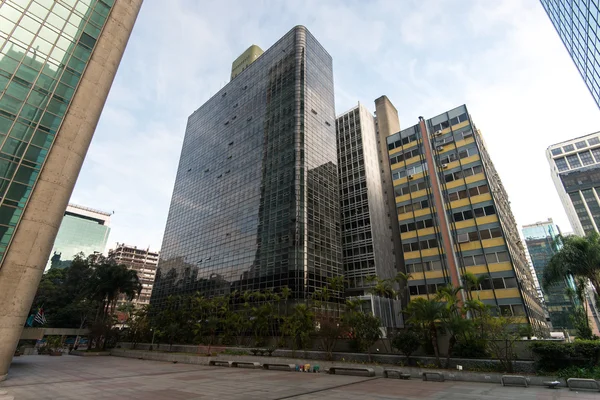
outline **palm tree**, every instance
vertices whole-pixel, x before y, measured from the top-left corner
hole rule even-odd
[[[563,245],[551,258],[548,265],[544,270],[543,281],[544,288],[547,288],[553,284],[564,281],[569,275],[579,278],[583,278],[591,282],[597,294],[600,294],[600,235],[594,232],[585,237],[572,236],[560,237],[556,238],[558,243]]]
[[[434,350],[437,366],[441,368],[441,364],[439,356],[438,333],[441,318],[443,317],[446,304],[435,300],[431,300],[423,298],[418,298],[411,301],[406,308],[406,313],[409,315],[408,322],[416,325],[422,328],[428,335]]]
[[[480,275],[478,276],[470,272],[466,272],[463,276],[463,281],[465,284],[465,288],[469,294],[472,299],[472,291],[478,291],[482,283],[483,283],[490,278],[486,275]],[[479,299],[479,294],[478,297]]]
[[[393,287],[394,280],[388,279],[380,279],[376,276],[368,276],[365,280],[373,285],[367,290],[372,294],[382,297],[389,298],[393,298],[397,296],[396,292]]]

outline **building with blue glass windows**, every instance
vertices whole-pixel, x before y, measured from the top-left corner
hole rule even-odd
[[[553,223],[552,218],[547,221],[534,223],[535,224],[524,225],[522,231],[535,273],[538,278],[538,281],[542,279],[544,271],[553,255],[559,250],[559,243],[556,239],[561,233],[559,227]],[[573,300],[568,297],[567,290],[568,287],[575,290],[574,282],[572,276],[567,276],[564,281],[556,284],[548,288],[541,288],[545,304],[553,330],[558,331],[568,331],[572,335],[576,334],[573,322],[570,317],[574,311],[574,307]]]
[[[105,102],[143,0],[2,0],[0,4],[0,305],[0,380],[5,378],[39,283]]]
[[[543,6],[592,95],[596,103],[600,107],[600,28],[599,20],[600,0],[540,0]]]

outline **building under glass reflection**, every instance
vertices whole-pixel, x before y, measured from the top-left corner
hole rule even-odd
[[[93,254],[104,253],[110,231],[110,213],[73,204],[69,204],[65,212],[57,235],[53,245],[52,254],[47,264],[46,268],[64,268],[70,266],[72,261],[77,254],[82,253],[87,256]]]
[[[170,295],[199,293],[208,296],[251,290],[277,290],[286,286],[292,290],[294,299],[303,299],[330,278],[342,275],[337,159],[332,68],[332,58],[306,29],[298,25],[245,68],[224,87],[189,117],[170,208],[151,303],[158,306]]]
[[[596,103],[600,108],[600,26],[599,21],[600,0],[541,0],[542,4],[586,84]]]
[[[31,1],[6,0],[0,4],[0,233],[0,260],[2,260],[50,149],[98,38],[115,0]]]
[[[544,271],[553,255],[559,250],[559,243],[556,239],[561,233],[557,225],[553,223],[552,218],[547,221],[524,225],[522,230],[525,241],[536,274],[541,286],[543,277]],[[563,331],[567,330],[571,334],[576,334],[573,323],[570,317],[574,311],[574,304],[567,294],[567,287],[576,290],[572,276],[567,276],[563,282],[558,283],[547,289],[541,289],[543,294],[546,307],[553,330]]]

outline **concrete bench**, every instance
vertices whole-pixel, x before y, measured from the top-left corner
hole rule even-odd
[[[209,362],[209,366],[223,366],[230,367],[232,366],[232,362],[231,361],[221,360],[210,360]]]
[[[406,373],[401,370],[395,369],[387,369],[387,368],[383,370],[383,377],[385,378],[389,378],[391,374],[392,375],[397,375],[398,378],[406,380],[410,379],[411,374]]]
[[[292,371],[296,370],[295,369],[295,364],[275,363],[264,363],[263,365],[263,369],[268,370],[273,368],[276,369],[282,369]]]
[[[336,374],[336,372],[345,372],[350,374],[355,373],[365,373],[368,375],[367,376],[371,377],[375,376],[375,372],[373,368],[365,367],[359,367],[334,366],[330,367],[325,371],[329,374]]]
[[[519,386],[528,387],[528,382],[526,378],[527,377],[515,375],[503,375],[501,378],[501,382],[503,386],[511,385],[512,386]]]
[[[422,372],[422,380],[425,381],[429,381],[444,382],[445,380],[443,373],[437,372]]]
[[[261,364],[259,362],[239,361],[234,361],[230,363],[232,367],[240,367],[240,366],[252,368],[261,368]]]
[[[594,379],[572,378],[567,379],[567,384],[570,390],[591,390],[600,391],[600,383]]]

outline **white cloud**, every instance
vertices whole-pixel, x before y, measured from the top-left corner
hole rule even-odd
[[[272,0],[203,2],[172,0],[166,8],[162,2],[145,2],[77,185],[72,201],[97,208],[115,210],[111,242],[122,241],[141,246],[160,247],[187,117],[218,90],[228,79],[232,60],[253,42],[266,49],[296,24],[305,24],[333,57],[337,114],[353,106],[359,101],[372,109],[374,99],[386,93],[399,110],[403,128],[415,124],[419,115],[431,117],[463,103],[467,104],[477,125],[483,132],[491,154],[509,193],[518,223],[523,224],[554,216],[565,230],[569,230],[565,216],[551,181],[544,151],[549,144],[598,130],[600,114],[538,1],[504,0],[496,2],[473,0],[372,0],[347,0],[284,2]]]

